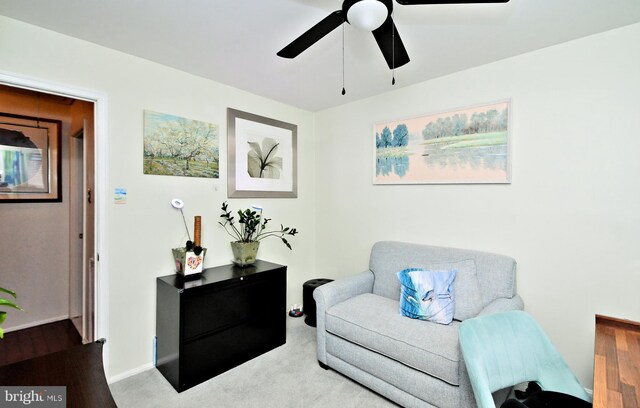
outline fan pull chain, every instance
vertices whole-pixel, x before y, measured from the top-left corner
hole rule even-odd
[[[395,85],[395,34],[395,24],[392,23],[392,86]],[[393,11],[392,13],[392,19],[393,17]]]
[[[343,85],[341,94],[344,95],[346,94],[345,85],[345,51],[344,53],[345,47],[345,25],[343,21],[342,28],[342,85]]]

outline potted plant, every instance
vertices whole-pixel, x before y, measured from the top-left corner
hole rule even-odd
[[[260,241],[269,237],[278,237],[289,249],[293,249],[285,237],[290,236],[294,236],[298,233],[297,228],[285,227],[281,224],[279,230],[275,229],[268,229],[267,225],[271,219],[262,217],[262,207],[257,206],[244,210],[237,210],[237,220],[228,209],[228,205],[226,201],[222,204],[222,213],[220,217],[224,219],[224,222],[218,222],[234,240],[231,244],[234,257],[234,263],[240,266],[245,266],[255,263]]]
[[[13,308],[19,310],[23,310],[11,301],[0,297],[0,306],[4,306]],[[1,326],[4,321],[5,321],[6,317],[6,311],[0,311],[0,339],[3,339],[4,331]],[[15,299],[17,294],[13,291],[0,287],[0,291],[11,295]]]

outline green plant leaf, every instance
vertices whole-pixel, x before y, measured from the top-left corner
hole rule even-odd
[[[17,296],[15,292],[8,289],[6,289],[2,287],[0,287],[0,292],[3,292],[12,295],[15,299]]]
[[[14,308],[19,310],[23,310],[21,308],[10,301],[2,298],[0,298],[0,306],[5,306]]]
[[[294,236],[298,231],[294,228],[290,227],[284,227],[281,223],[280,230],[266,230],[266,225],[271,219],[262,217],[262,210],[259,212],[249,209],[237,211],[239,225],[236,227],[229,215],[227,203],[225,201],[222,206],[223,214],[220,216],[225,219],[225,222],[218,222],[225,230],[234,240],[231,242],[256,242],[269,237],[277,237],[290,249],[292,249],[291,244],[283,237],[286,235]]]

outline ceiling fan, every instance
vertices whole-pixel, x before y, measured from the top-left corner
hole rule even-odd
[[[341,9],[335,11],[319,22],[277,53],[278,56],[286,58],[294,58],[345,22],[349,23],[363,30],[371,31],[390,69],[401,67],[411,60],[398,33],[392,18],[393,0],[344,0]],[[453,4],[486,3],[505,3],[510,0],[395,0],[402,5],[430,5]]]

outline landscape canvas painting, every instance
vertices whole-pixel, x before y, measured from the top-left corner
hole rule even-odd
[[[217,125],[167,114],[144,110],[144,174],[197,177],[214,178],[219,178],[219,129]]]
[[[425,184],[448,183],[510,183],[509,131],[509,101],[495,103],[455,110],[413,118],[378,123],[374,125],[375,141],[375,157],[374,184]]]

